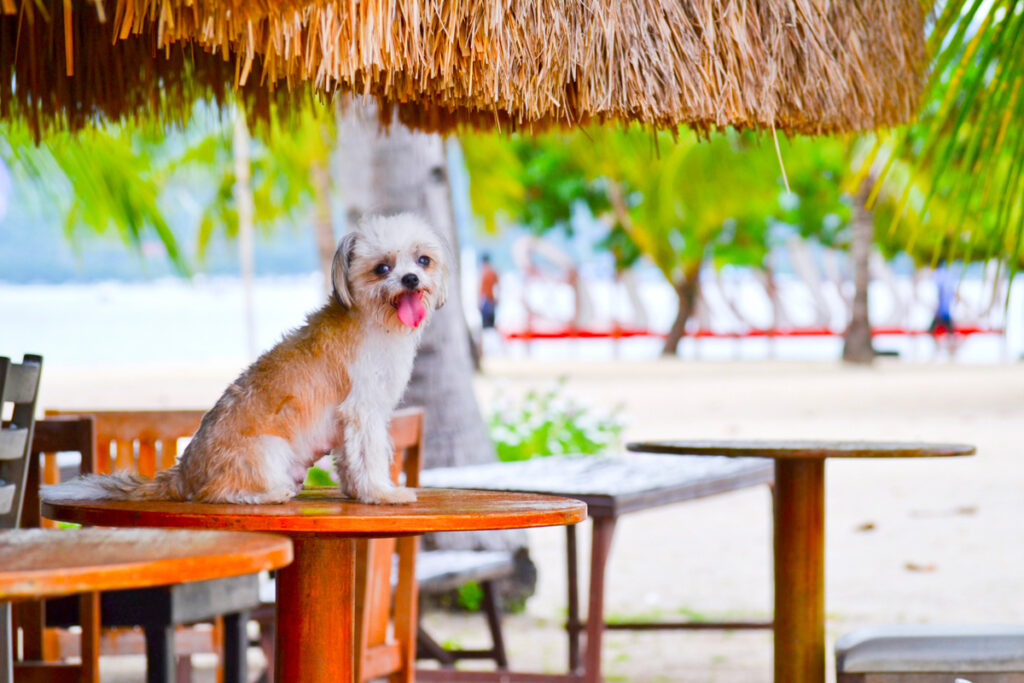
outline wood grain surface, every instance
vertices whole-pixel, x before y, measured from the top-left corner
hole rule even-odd
[[[267,531],[289,534],[316,533],[333,533],[349,537],[395,536],[459,530],[480,530],[535,527],[574,524],[586,519],[586,505],[580,501],[548,496],[515,493],[441,489],[417,489],[418,500],[414,503],[399,505],[369,505],[341,497],[335,487],[303,490],[293,501],[278,505],[211,504],[165,501],[74,501],[42,504],[42,516],[63,521],[105,526],[158,527]]]
[[[779,459],[871,458],[943,457],[973,455],[976,449],[973,445],[902,442],[818,441],[785,440],[689,440],[629,443],[626,448],[631,451],[680,455],[711,455],[741,457],[759,457]]]
[[[266,534],[150,529],[26,529],[0,531],[0,600],[52,597],[90,591],[162,585],[241,575],[285,566],[292,561],[292,544],[288,538]]]

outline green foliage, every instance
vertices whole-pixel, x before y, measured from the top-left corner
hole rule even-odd
[[[327,487],[337,486],[336,482],[332,479],[330,473],[323,469],[317,466],[313,466],[308,471],[304,483],[304,487],[308,488]]]
[[[519,404],[509,400],[503,395],[498,396],[488,420],[491,438],[495,444],[499,461],[519,461],[534,457],[568,453],[591,454],[603,452],[616,445],[624,426],[617,412],[607,415],[587,408],[562,394],[566,380],[562,379],[546,391],[529,391]]]
[[[177,272],[186,276],[192,270],[165,216],[182,211],[179,194],[188,193],[192,200],[199,200],[197,224],[197,258],[201,262],[214,235],[219,233],[232,240],[238,232],[233,141],[234,128],[232,116],[197,104],[191,123],[182,130],[167,130],[144,125],[115,126],[51,135],[38,145],[24,126],[4,123],[0,128],[0,157],[7,161],[18,179],[30,182],[42,200],[59,207],[65,218],[65,232],[74,244],[83,230],[88,234],[114,234],[138,252],[145,237],[151,233],[163,244]],[[253,195],[255,228],[267,231],[295,221],[308,209],[314,195],[312,176],[314,165],[326,165],[334,135],[334,116],[322,107],[309,107],[285,122],[275,119],[250,142],[250,185]]]
[[[498,212],[529,227],[534,232],[566,224],[575,204],[582,203],[609,225],[609,234],[600,246],[612,250],[619,268],[628,267],[643,253],[674,283],[709,258],[720,264],[760,266],[771,247],[779,222],[791,224],[799,233],[831,245],[840,243],[850,216],[849,200],[840,187],[848,165],[845,147],[839,140],[780,139],[780,148],[795,194],[786,200],[775,145],[752,134],[724,133],[699,142],[692,134],[654,134],[634,128],[593,128],[583,132],[552,134],[528,138],[476,135],[463,139],[474,210],[492,223]]]
[[[541,234],[554,228],[572,234],[571,220],[575,205],[586,204],[595,215],[607,208],[606,194],[588,177],[587,172],[568,140],[561,136],[543,136],[538,138],[521,136],[503,137],[493,134],[478,134],[463,138],[463,154],[470,171],[470,199],[478,214],[484,217],[487,228],[494,231],[497,217],[502,216],[521,224],[535,234]]]
[[[887,235],[903,242],[917,259],[935,261],[940,250],[949,258],[962,254],[977,258],[1000,256],[1019,268],[1024,262],[1024,86],[1024,4],[1014,0],[950,0],[942,5],[928,41],[932,69],[919,119],[890,139],[882,138],[864,161],[862,174],[877,173],[879,178],[875,190],[883,201],[890,201]]]
[[[463,609],[470,612],[477,612],[481,610],[484,595],[481,587],[477,581],[470,581],[460,586],[457,590],[457,603]]]
[[[59,207],[65,217],[65,233],[74,245],[80,227],[99,235],[114,234],[138,253],[146,235],[152,231],[165,247],[168,257],[178,272],[188,274],[189,268],[170,229],[159,201],[166,179],[166,156],[154,143],[154,132],[146,129],[131,130],[118,126],[102,130],[86,130],[76,135],[65,133],[53,135],[38,147],[27,129],[17,124],[3,124],[0,128],[0,155],[11,167],[17,179],[28,182],[39,191],[39,200]]]

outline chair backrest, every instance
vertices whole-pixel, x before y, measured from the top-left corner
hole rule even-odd
[[[62,416],[36,420],[29,453],[27,472],[20,524],[21,528],[56,527],[56,522],[41,519],[39,494],[41,462],[45,455],[55,459],[57,453],[78,453],[81,457],[81,472],[88,473],[94,460],[94,432],[92,419],[87,417]],[[23,661],[40,661],[46,659],[47,648],[44,644],[45,610],[44,601],[25,601],[16,605],[16,622],[21,632],[21,642]],[[98,666],[98,650],[95,661],[90,663],[90,672]],[[94,680],[99,680],[98,669]]]
[[[404,537],[397,539],[373,539],[359,542],[357,557],[357,597],[356,632],[358,647],[356,679],[359,683],[386,676],[391,683],[414,681],[418,598],[418,589],[415,577],[419,537]],[[397,412],[392,418],[389,430],[394,449],[391,473],[394,480],[399,483],[403,472],[405,486],[415,487],[419,485],[423,423],[423,409],[411,408]],[[393,567],[397,572],[396,581],[392,581]],[[392,560],[397,554],[397,564]]]
[[[35,422],[34,432],[29,451],[29,464],[22,509],[21,528],[32,528],[42,526],[56,526],[56,524],[41,520],[39,502],[39,488],[41,480],[41,464],[45,458],[56,459],[57,453],[79,453],[81,460],[80,473],[91,473],[95,462],[94,451],[95,444],[93,419],[89,417],[69,416],[62,416],[42,419]]]
[[[205,410],[121,410],[117,411],[69,410],[46,410],[46,416],[76,415],[93,417],[95,425],[95,459],[89,471],[98,473],[129,472],[151,477],[158,471],[173,466],[178,456],[178,439],[192,437],[198,428]],[[61,479],[54,459],[44,458],[44,483],[56,483]]]
[[[0,528],[15,528],[19,525],[27,475],[29,471],[27,464],[29,449],[32,438],[35,418],[35,411],[41,372],[42,358],[36,355],[25,355],[22,364],[15,364],[7,357],[0,357]],[[8,404],[13,404],[9,421],[1,421]]]

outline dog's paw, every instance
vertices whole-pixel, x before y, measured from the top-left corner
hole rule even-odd
[[[379,489],[372,492],[365,496],[359,496],[360,502],[376,504],[406,504],[415,502],[417,498],[414,490],[406,487],[391,487],[384,489]]]

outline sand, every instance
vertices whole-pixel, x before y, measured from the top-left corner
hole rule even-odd
[[[1024,364],[975,366],[884,361],[867,370],[826,363],[656,361],[639,363],[545,363],[494,359],[475,382],[483,406],[500,390],[510,394],[547,386],[555,377],[566,376],[566,393],[604,408],[620,407],[627,422],[624,440],[668,438],[771,438],[917,440],[973,443],[979,454],[973,458],[828,463],[827,469],[827,634],[830,645],[839,634],[866,624],[901,622],[1024,622],[1024,462],[1016,444],[1024,426]],[[622,517],[612,551],[607,591],[607,614],[617,616],[767,617],[771,602],[770,506],[766,488],[760,487]],[[762,682],[771,680],[771,636],[764,632],[702,633],[609,633],[603,658],[608,681]],[[202,407],[210,404],[239,368],[191,366],[187,368],[46,369],[42,398],[44,407]],[[530,531],[531,552],[540,569],[539,587],[524,613],[506,619],[510,659],[517,670],[554,671],[564,670],[565,643],[559,627],[565,611],[564,531],[551,529]],[[485,631],[479,617],[430,614],[427,622],[436,638],[470,644]],[[111,680],[139,680],[121,664],[103,662]],[[207,660],[198,660],[201,675],[212,681]]]

